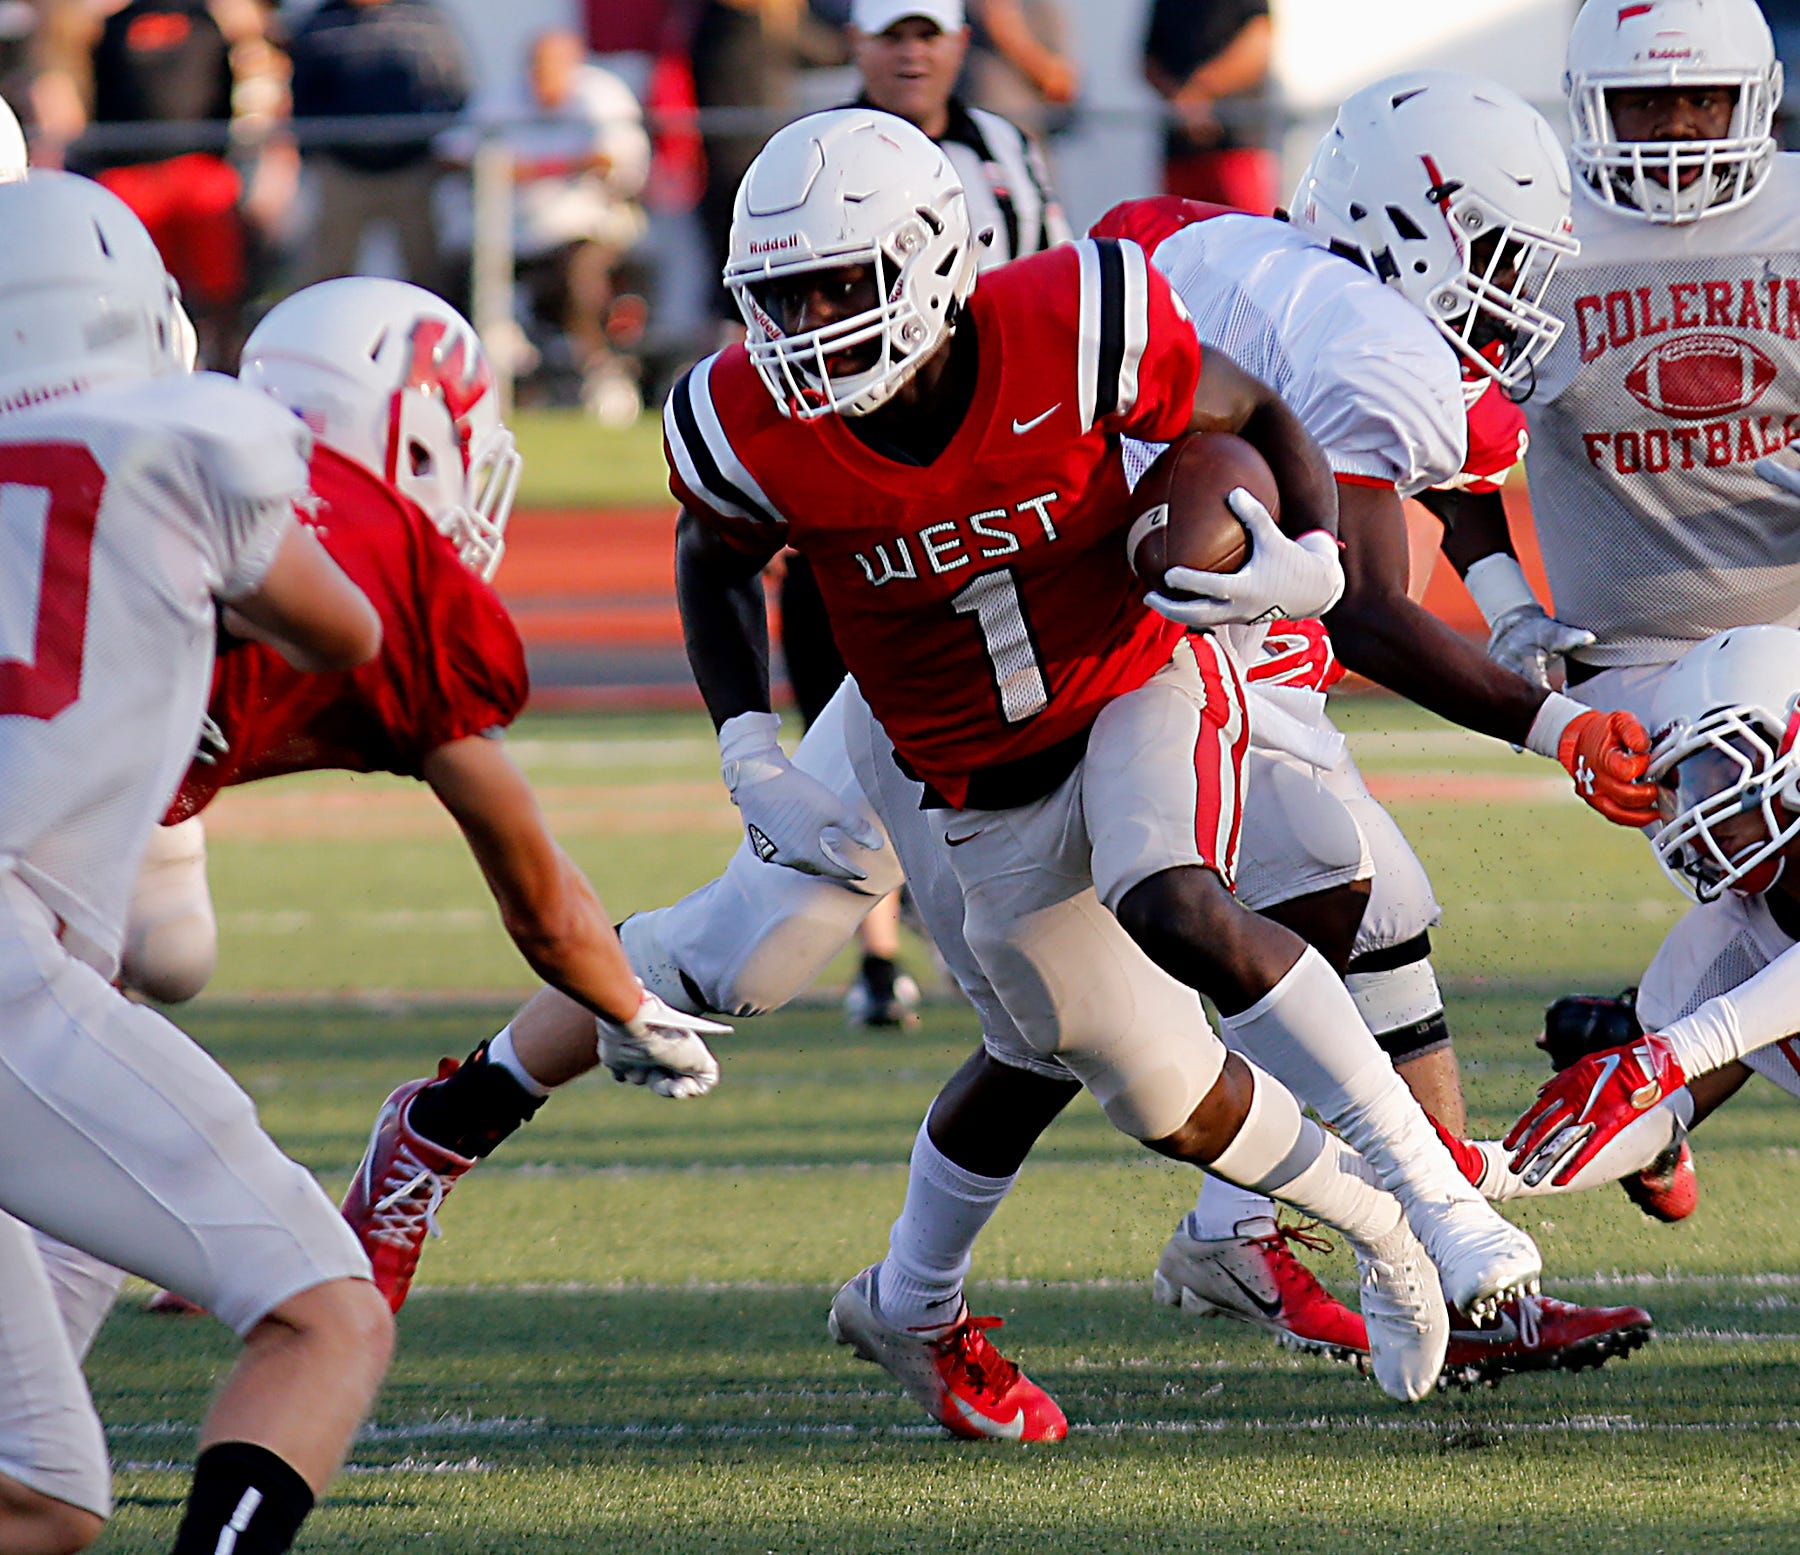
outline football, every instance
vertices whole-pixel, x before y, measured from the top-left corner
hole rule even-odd
[[[1708,333],[1678,337],[1654,347],[1636,362],[1625,379],[1627,391],[1648,408],[1679,419],[1696,420],[1728,414],[1756,402],[1779,373],[1775,362],[1755,344],[1724,335]]]
[[[1236,572],[1249,555],[1249,534],[1226,504],[1227,493],[1240,486],[1249,490],[1277,517],[1279,512],[1277,489],[1271,469],[1255,448],[1234,434],[1192,433],[1170,444],[1145,473],[1131,497],[1134,517],[1127,534],[1128,560],[1147,587],[1162,591],[1164,570],[1175,565],[1213,572]]]

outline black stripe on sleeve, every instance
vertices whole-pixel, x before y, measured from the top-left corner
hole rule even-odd
[[[776,525],[781,521],[754,498],[725,477],[704,437],[693,408],[691,379],[697,369],[691,368],[680,379],[672,392],[671,401],[676,427],[700,477],[704,490],[700,495],[710,495],[728,500],[759,521]]]
[[[1124,343],[1125,278],[1123,257],[1116,238],[1094,239],[1099,259],[1100,325],[1093,420],[1097,423],[1113,413],[1117,407]]]

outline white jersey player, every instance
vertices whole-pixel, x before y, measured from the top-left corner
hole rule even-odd
[[[0,768],[0,959],[5,965],[0,1074],[0,1297],[9,1336],[0,1388],[0,1547],[78,1549],[93,1539],[110,1507],[104,1440],[27,1227],[34,1227],[202,1301],[246,1339],[245,1356],[214,1409],[177,1551],[215,1550],[230,1522],[243,1555],[285,1549],[367,1408],[386,1365],[391,1330],[359,1247],[313,1179],[260,1131],[251,1102],[193,1042],[112,988],[136,861],[192,754],[209,685],[218,605],[307,668],[346,668],[376,651],[380,626],[367,602],[292,517],[307,488],[301,424],[228,380],[190,376],[176,291],[138,219],[96,183],[52,172],[0,186],[0,576]]]
[[[1689,650],[1665,675],[1654,705],[1660,731],[1653,763],[1664,815],[1652,844],[1672,879],[1700,900],[1665,940],[1643,978],[1636,1006],[1644,1031],[1633,1041],[1584,1056],[1545,1085],[1502,1144],[1481,1144],[1467,1169],[1493,1197],[1510,1197],[1588,1187],[1642,1171],[1734,1092],[1753,1069],[1800,1097],[1800,868],[1789,868],[1800,855],[1800,724],[1800,631],[1777,625],[1729,630]]]
[[[1565,78],[1573,129],[1574,227],[1582,252],[1560,268],[1543,301],[1568,327],[1543,364],[1525,407],[1532,433],[1527,463],[1534,516],[1554,597],[1547,617],[1490,526],[1447,544],[1494,630],[1493,651],[1507,664],[1541,673],[1546,657],[1567,656],[1571,694],[1590,704],[1628,707],[1646,720],[1664,669],[1693,644],[1733,625],[1800,622],[1800,509],[1757,477],[1754,466],[1800,434],[1800,156],[1777,154],[1770,129],[1782,82],[1768,27],[1753,0],[1653,0],[1627,7],[1590,0],[1574,23]]]
[[[1691,645],[1733,625],[1800,622],[1800,508],[1757,476],[1800,431],[1800,157],[1777,153],[1770,127],[1783,82],[1767,25],[1753,0],[1652,0],[1626,7],[1588,0],[1570,34],[1565,82],[1572,125],[1573,219],[1582,254],[1560,269],[1543,301],[1568,325],[1526,404],[1532,435],[1527,463],[1534,516],[1554,597],[1548,613],[1532,594],[1512,553],[1498,501],[1464,503],[1444,542],[1491,626],[1490,653],[1543,682],[1557,657],[1566,659],[1569,695],[1590,704],[1627,708],[1646,720],[1672,663]],[[1694,1204],[1693,1172],[1684,1146],[1677,1160],[1627,1188],[1636,1203],[1658,1218],[1677,1218]]]

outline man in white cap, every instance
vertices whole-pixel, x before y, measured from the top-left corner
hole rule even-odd
[[[1051,187],[1042,151],[1024,131],[1003,116],[967,105],[955,92],[971,38],[962,0],[852,0],[850,27],[854,60],[863,85],[856,106],[877,108],[908,120],[943,149],[965,190],[973,230],[992,234],[977,254],[983,270],[1071,239],[1072,233]],[[806,725],[819,715],[843,679],[844,667],[830,632],[809,561],[790,554],[781,580],[782,647],[794,696]],[[916,984],[897,967],[899,910],[894,896],[864,920],[861,930],[862,962],[845,1004],[852,1023],[889,1028],[912,1022],[919,996]]]

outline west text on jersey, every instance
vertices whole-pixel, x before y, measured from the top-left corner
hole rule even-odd
[[[875,544],[868,552],[855,552],[855,559],[870,584],[878,589],[891,582],[918,580],[921,563],[931,575],[944,575],[979,561],[990,561],[1018,553],[1041,534],[1042,543],[1054,543],[1059,537],[1050,509],[1060,495],[1052,491],[1021,499],[1008,508],[990,508],[958,520],[944,520],[925,525],[913,533]]]

